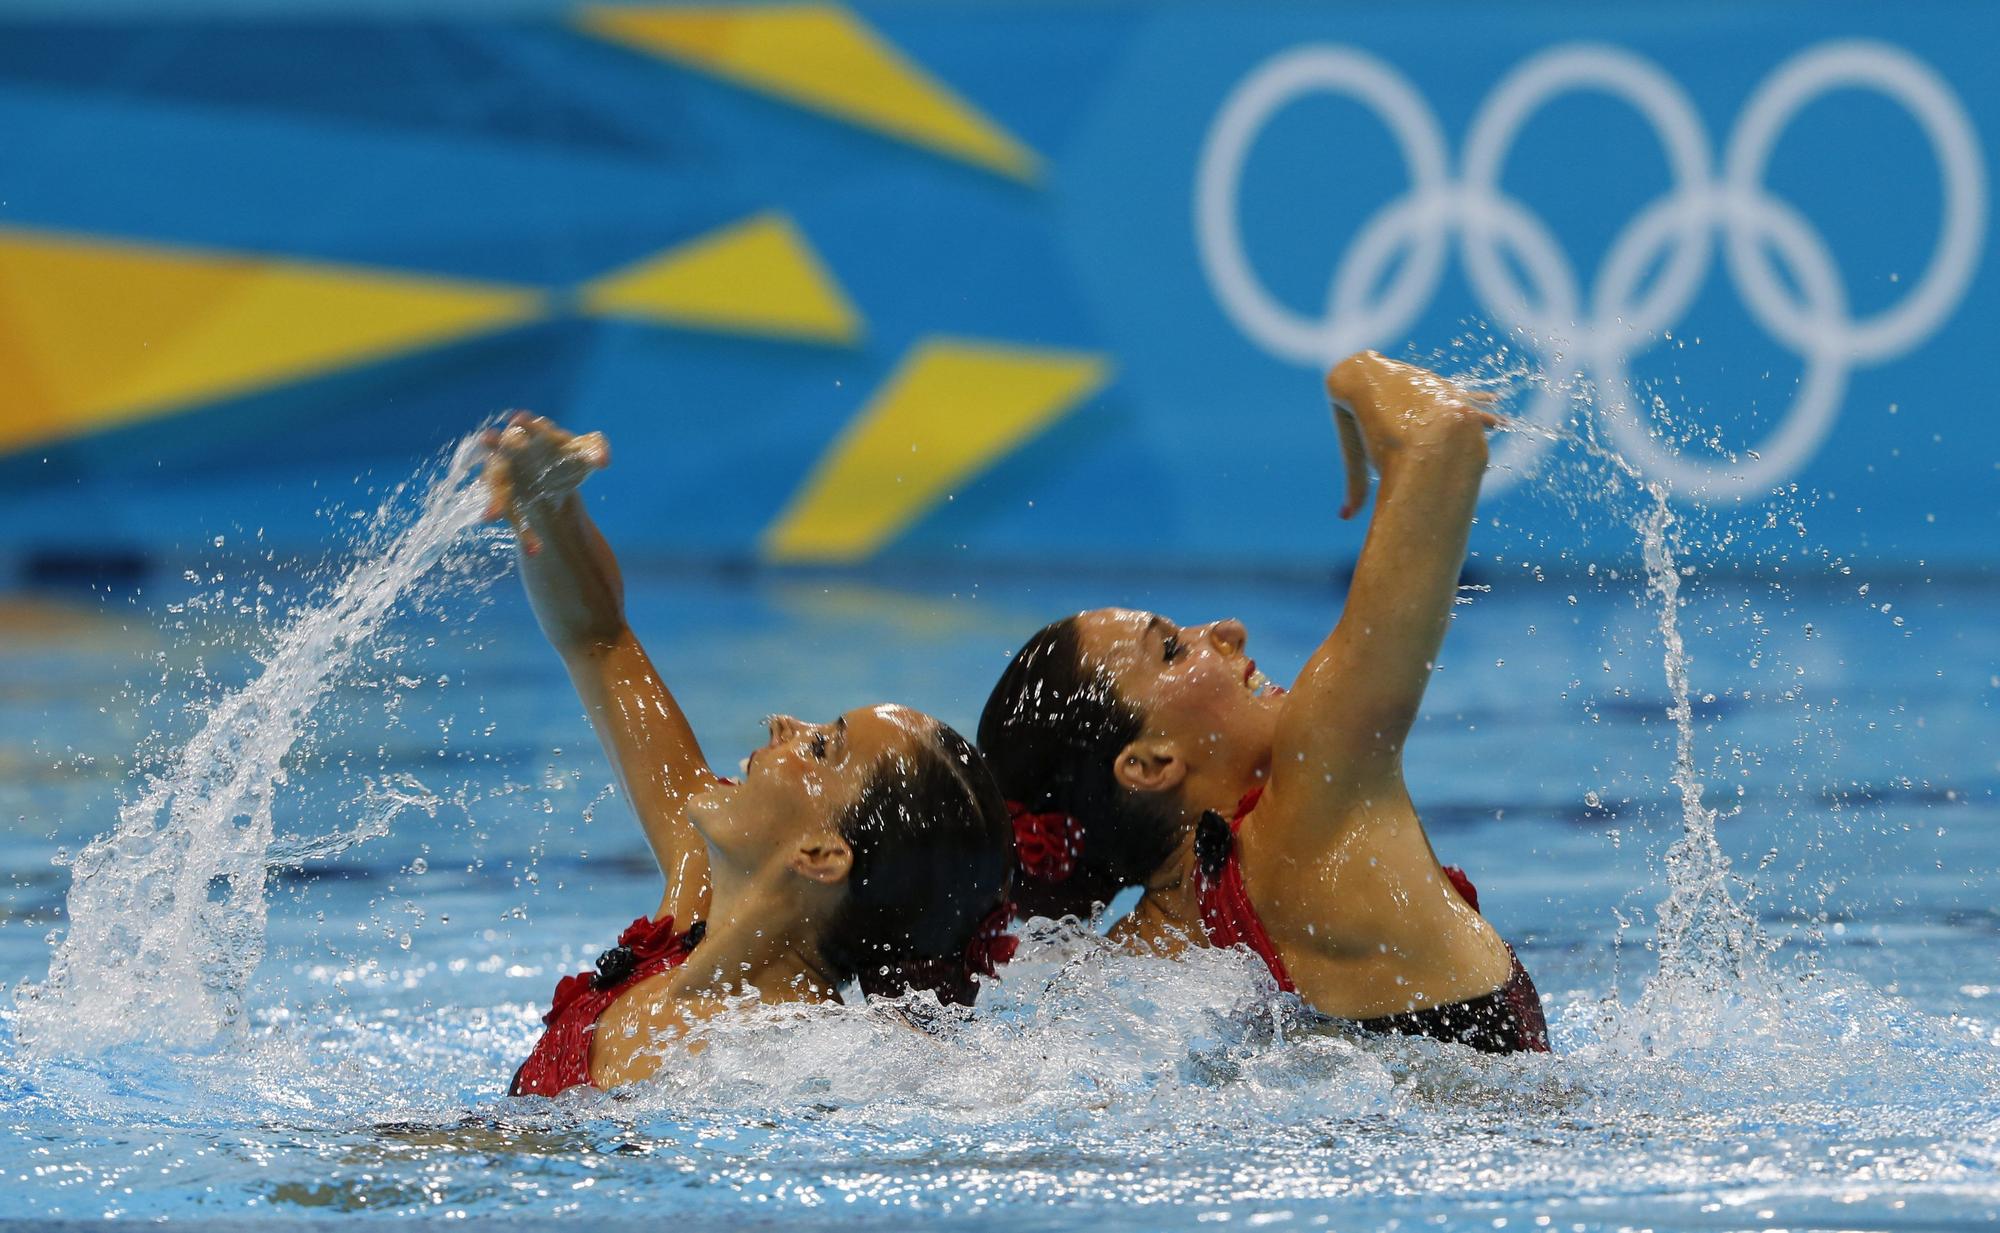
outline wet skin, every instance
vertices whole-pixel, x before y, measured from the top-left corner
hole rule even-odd
[[[770,740],[752,753],[739,783],[717,782],[690,800],[686,815],[707,846],[711,901],[707,936],[686,964],[643,980],[621,993],[601,1016],[592,1042],[591,1071],[594,1085],[607,1088],[647,1078],[658,1070],[687,1028],[748,998],[763,1002],[838,1001],[838,979],[824,967],[816,945],[820,931],[839,908],[854,855],[836,827],[877,775],[913,772],[920,743],[935,738],[935,720],[913,709],[884,705],[850,710],[831,723],[812,724],[781,715],[769,719]]]
[[[586,477],[609,463],[609,445],[597,434],[574,436],[543,418],[516,413],[505,429],[487,434],[490,517],[505,518],[517,529],[521,571],[537,621],[560,656],[661,868],[666,887],[653,919],[671,916],[681,927],[705,921],[706,936],[689,962],[622,992],[597,1023],[591,1058],[592,1083],[607,1088],[654,1074],[689,1026],[747,998],[765,1001],[833,1000],[837,983],[820,958],[817,939],[844,899],[853,856],[837,825],[873,774],[912,760],[920,740],[935,739],[935,720],[894,705],[858,708],[825,725],[773,716],[768,743],[754,752],[741,784],[727,784],[712,770],[685,715],[624,618],[622,581],[613,553],[588,516],[576,490]]]
[[[1229,815],[1252,787],[1265,792],[1237,840],[1246,888],[1303,997],[1323,1013],[1361,1019],[1448,1004],[1489,993],[1507,982],[1512,963],[1502,939],[1454,891],[1436,860],[1403,780],[1401,754],[1449,618],[1486,451],[1483,429],[1497,422],[1482,398],[1416,368],[1366,352],[1338,366],[1327,380],[1348,463],[1347,517],[1366,503],[1370,461],[1382,475],[1380,496],[1340,621],[1286,694],[1258,694],[1242,623],[1228,619],[1186,629],[1152,613],[1106,608],[1079,616],[1081,651],[1145,717],[1143,733],[1117,754],[1112,773],[1129,792],[1163,794],[1183,824],[1181,849],[1147,881],[1145,895],[1117,934],[1133,946],[1171,950],[1203,937],[1191,871],[1194,826],[1204,809]]]

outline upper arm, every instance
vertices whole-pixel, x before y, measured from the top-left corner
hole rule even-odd
[[[716,781],[688,722],[635,636],[627,628],[608,640],[571,651],[563,656],[571,678],[667,882],[661,911],[685,922],[706,916],[709,874],[705,843],[686,818],[686,801]]]

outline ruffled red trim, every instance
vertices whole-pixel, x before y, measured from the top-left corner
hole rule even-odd
[[[631,985],[682,964],[702,935],[700,922],[686,932],[676,933],[672,916],[654,920],[641,916],[620,934],[617,947],[600,959],[598,969],[564,976],[553,991],[550,1010],[542,1017],[546,1028],[515,1076],[509,1094],[554,1096],[567,1088],[589,1084],[590,1045],[597,1022],[609,1005]],[[619,976],[606,982],[615,955]]]
[[[1203,929],[1211,944],[1220,947],[1245,946],[1263,960],[1280,990],[1293,993],[1297,990],[1276,948],[1264,928],[1245,887],[1234,837],[1262,794],[1261,786],[1246,793],[1238,803],[1234,817],[1226,822],[1212,811],[1204,814],[1197,838],[1196,886]]]

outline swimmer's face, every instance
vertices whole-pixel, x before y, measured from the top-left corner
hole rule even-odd
[[[1226,619],[1186,628],[1151,612],[1112,608],[1080,613],[1075,622],[1085,667],[1099,666],[1111,676],[1120,697],[1145,717],[1144,738],[1170,742],[1186,760],[1225,782],[1241,782],[1268,769],[1277,721],[1285,704],[1281,693],[1260,693],[1254,677],[1256,666],[1246,653],[1247,632],[1239,620]]]
[[[829,723],[807,723],[782,714],[768,718],[768,743],[752,752],[740,783],[717,787],[692,799],[687,810],[690,821],[707,843],[714,860],[749,876],[784,868],[821,882],[841,882],[851,858],[838,827],[876,775],[914,768],[921,741],[934,738],[935,720],[909,708],[886,705],[851,710]]]

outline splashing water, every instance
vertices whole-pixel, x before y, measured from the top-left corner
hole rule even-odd
[[[1648,594],[1657,604],[1656,623],[1668,696],[1667,716],[1675,727],[1671,783],[1679,797],[1681,834],[1663,857],[1669,890],[1656,912],[1655,947],[1658,965],[1630,1019],[1655,1025],[1669,1024],[1699,1037],[1711,1034],[1719,1008],[1766,985],[1762,960],[1772,946],[1731,890],[1732,870],[1716,834],[1720,812],[1707,804],[1696,764],[1696,741],[1689,672],[1691,658],[1680,631],[1683,567],[1671,489],[1664,482],[1647,479],[1637,466],[1601,441],[1594,430],[1598,415],[1582,414],[1582,428],[1515,420],[1505,430],[1531,433],[1573,449],[1606,466],[1644,496],[1630,523],[1639,540]],[[1504,365],[1497,376],[1481,372],[1462,380],[1466,386],[1538,387],[1584,412],[1596,393],[1579,379],[1565,381],[1524,365]],[[1615,416],[1635,414],[1629,405],[1609,408]]]
[[[536,1035],[552,981],[589,963],[629,904],[657,903],[655,874],[627,820],[577,821],[576,803],[511,782],[582,721],[550,715],[568,682],[448,645],[424,653],[479,690],[480,729],[455,691],[453,750],[494,806],[449,832],[399,824],[368,853],[246,924],[269,953],[227,1048],[176,1053],[159,1009],[118,1037],[168,1045],[72,1057],[52,1047],[28,1056],[8,1038],[32,1013],[50,1042],[133,995],[165,1000],[129,952],[66,944],[67,981],[0,1024],[0,1182],[16,1212],[43,1218],[173,1219],[236,1209],[274,1220],[397,1214],[529,1224],[570,1212],[610,1230],[660,1222],[768,1228],[800,1217],[834,1229],[972,1220],[999,1233],[1088,1226],[1106,1233],[1233,1224],[1388,1228],[1420,1209],[1440,1228],[1907,1224],[1915,1211],[1989,1217],[2000,1199],[2000,1037],[1989,1014],[1949,1021],[1834,970],[1811,982],[1760,981],[1761,945],[1716,836],[1720,787],[1703,789],[1688,648],[1716,658],[1701,676],[1727,675],[1692,604],[1710,597],[1679,562],[1701,557],[1700,523],[1584,439],[1574,457],[1620,491],[1615,531],[1631,525],[1646,556],[1643,676],[1657,680],[1663,651],[1669,700],[1631,708],[1674,720],[1671,768],[1641,720],[1582,732],[1617,761],[1667,774],[1680,833],[1657,918],[1660,963],[1635,1001],[1604,970],[1604,896],[1632,885],[1630,864],[1550,803],[1579,782],[1544,781],[1534,759],[1425,775],[1426,797],[1524,804],[1502,824],[1436,828],[1493,896],[1550,1001],[1555,1056],[1491,1058],[1424,1040],[1307,1031],[1274,1000],[1261,965],[1238,952],[1198,951],[1175,961],[1119,955],[1086,931],[1031,930],[1016,961],[970,1012],[928,1007],[930,1031],[911,1031],[888,1006],[784,1007],[717,1021],[653,1083],[615,1094],[580,1089],[554,1101],[505,1099],[505,1079]],[[977,696],[994,671],[964,615],[927,647],[860,636],[842,659],[778,618],[744,621],[740,583],[696,591],[678,578],[633,582],[635,612],[681,611],[713,633],[714,652],[688,668],[682,701],[703,715],[762,714],[736,663],[793,688],[821,678],[878,683],[916,666],[930,695]],[[415,780],[384,776],[347,834],[270,845],[263,863],[322,858],[382,829],[387,811],[439,800]],[[1580,610],[1538,601],[1531,588],[1495,587],[1455,645],[1502,644],[1509,614],[1553,626]],[[1519,746],[1561,746],[1578,727],[1572,710],[1505,699]],[[296,753],[319,739],[307,732],[268,794],[352,797],[351,784]],[[431,911],[411,948],[361,926],[398,895]],[[1323,635],[1324,598],[1272,599],[1269,624]],[[1585,597],[1580,655],[1600,617],[1605,637],[1635,614],[1620,593]],[[81,1001],[74,981],[104,954],[126,964],[124,983]],[[525,664],[546,654],[525,618],[508,635]],[[1952,985],[1905,977],[1904,995],[1927,1007]],[[322,683],[315,715],[322,726],[348,710]],[[1052,603],[1040,587],[1005,601],[1027,614]],[[524,887],[520,853],[535,854],[545,891]],[[269,693],[260,722],[297,724]],[[148,820],[170,831],[174,803],[163,798]],[[406,751],[428,768],[439,748],[417,740]],[[1481,698],[1452,675],[1440,691]],[[371,551],[357,576],[396,556]],[[378,656],[394,635],[375,624]]]
[[[325,600],[295,615],[275,641],[258,677],[213,702],[199,731],[120,813],[116,828],[76,855],[67,903],[68,931],[54,950],[46,982],[19,989],[18,1037],[43,1052],[88,1050],[140,1040],[181,1048],[203,1045],[241,1017],[243,987],[263,956],[274,798],[286,785],[285,759],[304,734],[314,708],[408,590],[448,556],[461,534],[479,522],[485,496],[471,480],[480,451],[475,437],[466,438],[422,497],[416,514],[397,532],[399,489],[376,515],[378,549],[365,552]],[[308,854],[348,846],[357,836],[304,847]]]
[[[1750,978],[1763,946],[1754,921],[1729,891],[1730,864],[1717,839],[1718,811],[1703,802],[1704,785],[1697,776],[1693,709],[1690,702],[1689,659],[1679,627],[1681,573],[1672,541],[1675,522],[1664,486],[1653,482],[1645,487],[1653,503],[1639,521],[1649,591],[1659,601],[1658,623],[1671,702],[1668,713],[1676,728],[1672,783],[1679,792],[1683,834],[1665,855],[1671,893],[1659,907],[1656,940],[1660,968],[1652,993],[1673,987],[1678,995],[1689,982],[1699,982],[1709,994],[1735,988]]]

